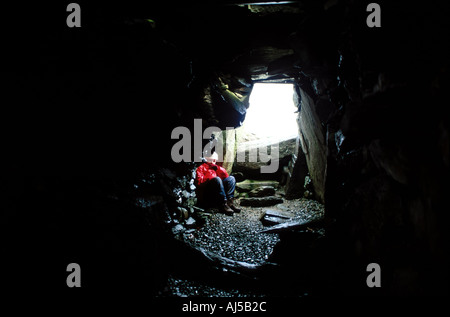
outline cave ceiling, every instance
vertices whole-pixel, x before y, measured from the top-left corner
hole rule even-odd
[[[293,44],[297,31],[310,12],[314,11],[317,5],[312,6],[310,1],[288,1],[284,2],[252,1],[219,1],[213,5],[178,6],[172,9],[169,16],[164,10],[165,15],[155,17],[157,28],[167,42],[178,50],[185,58],[191,62],[195,71],[213,72],[218,71],[250,79],[254,81],[263,81],[282,82],[288,80],[300,69],[300,56]],[[151,14],[145,18],[154,18]],[[323,9],[323,3],[319,7]]]

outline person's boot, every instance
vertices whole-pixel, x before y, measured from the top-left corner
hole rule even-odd
[[[232,209],[235,213],[238,213],[242,210],[241,209],[234,205],[234,198],[230,198],[232,199],[228,199],[227,203],[228,207]]]
[[[223,213],[227,215],[232,216],[234,212],[233,213],[233,209],[231,209],[228,205],[226,200],[219,208],[219,212]]]

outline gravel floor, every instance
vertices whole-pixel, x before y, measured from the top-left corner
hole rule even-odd
[[[260,220],[266,209],[288,211],[294,213],[294,219],[309,219],[322,216],[324,210],[323,205],[313,200],[301,198],[302,199],[286,200],[282,203],[271,207],[243,207],[241,212],[232,216],[228,216],[218,213],[213,213],[205,225],[199,229],[187,234],[183,234],[184,241],[193,245],[200,247],[224,257],[253,264],[263,264],[269,257],[272,252],[274,247],[279,240],[278,234],[268,234],[259,232],[265,228]],[[176,296],[239,296],[246,296],[236,291],[226,291],[199,284],[200,283],[172,278],[168,282],[169,292]]]
[[[216,287],[212,287],[196,281],[191,281],[182,279],[178,279],[171,276],[169,276],[168,283],[165,296],[180,297],[262,297],[262,294],[258,294],[247,292],[242,292],[242,290],[232,289],[221,289]]]
[[[261,264],[265,261],[271,253],[275,245],[279,240],[278,235],[257,233],[264,228],[260,221],[263,211],[257,209],[243,208],[241,212],[232,216],[216,213],[212,215],[207,224],[193,234],[184,236],[185,240],[195,245],[224,257],[253,264]]]
[[[273,234],[259,233],[265,228],[260,220],[266,209],[289,211],[295,215],[293,219],[300,219],[305,220],[313,217],[317,217],[323,215],[323,206],[314,200],[303,199],[287,200],[280,204],[270,207],[241,207],[242,211],[232,216],[228,216],[218,213],[214,213],[206,224],[201,228],[192,233],[183,236],[185,241],[200,247],[224,257],[253,264],[262,264],[267,260],[279,238],[277,234]]]

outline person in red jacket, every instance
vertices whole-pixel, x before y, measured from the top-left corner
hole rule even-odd
[[[232,216],[234,212],[240,212],[240,209],[234,205],[234,194],[236,182],[234,177],[229,175],[224,168],[216,164],[218,157],[217,153],[214,152],[210,157],[206,157],[207,162],[199,166],[196,171],[197,194],[201,204],[210,207],[219,207],[219,211]]]

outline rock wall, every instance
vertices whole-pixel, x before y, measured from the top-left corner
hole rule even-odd
[[[422,12],[413,6],[382,3],[384,26],[379,29],[366,28],[363,12],[365,3],[347,5],[339,1],[327,8],[316,7],[308,17],[303,20],[290,38],[290,45],[294,50],[294,56],[279,68],[296,79],[299,110],[299,135],[317,200],[326,202],[326,217],[336,221],[327,229],[334,250],[333,257],[341,259],[336,271],[341,289],[354,294],[403,294],[448,293],[448,274],[444,268],[449,262],[449,255],[444,243],[449,236],[443,226],[448,222],[449,203],[444,194],[449,188],[448,182],[449,122],[444,115],[445,107],[445,88],[448,84],[448,24],[444,16],[450,11],[446,5],[430,5]],[[372,262],[378,262],[383,269],[383,288],[374,291],[365,285],[365,267]]]
[[[448,274],[444,267],[449,265],[449,255],[443,242],[447,240],[448,234],[442,225],[448,223],[449,203],[443,192],[448,192],[448,141],[449,121],[443,117],[444,110],[443,77],[447,72],[448,56],[442,60],[443,38],[431,35],[448,29],[435,21],[442,21],[444,7],[429,6],[426,13],[421,13],[410,6],[398,7],[385,4],[388,14],[383,17],[387,27],[377,34],[367,29],[353,30],[353,34],[342,47],[337,69],[339,81],[331,99],[336,105],[338,110],[332,113],[326,124],[327,162],[325,193],[326,213],[328,217],[337,219],[336,228],[330,228],[330,235],[336,238],[336,244],[345,260],[339,265],[342,289],[350,293],[403,295],[448,294]],[[375,290],[366,287],[361,281],[364,277],[363,269],[371,262],[379,263],[382,269],[382,288]],[[420,26],[413,21],[419,18],[428,21]],[[428,39],[418,43],[417,38]]]
[[[296,149],[296,139],[285,140],[278,143],[268,143],[268,140],[256,138],[252,139],[247,138],[238,131],[237,136],[237,145],[235,162],[233,167],[233,171],[243,173],[245,177],[257,179],[280,179],[284,167],[288,165],[288,163]],[[261,153],[270,155],[272,149],[278,150],[278,159],[267,162],[267,158],[262,158]],[[271,173],[261,173],[261,166],[274,166],[275,171]],[[256,158],[256,162],[252,162],[251,158],[252,156],[254,161]]]
[[[444,268],[449,262],[446,246],[442,243],[449,237],[441,225],[448,222],[448,215],[443,211],[448,209],[448,202],[444,197],[449,188],[447,181],[448,169],[445,165],[447,158],[446,149],[448,145],[448,127],[443,129],[444,123],[437,117],[424,115],[417,105],[428,102],[429,98],[413,89],[405,91],[393,88],[388,91],[363,98],[363,105],[367,106],[366,110],[361,109],[351,119],[360,122],[371,122],[360,117],[375,117],[379,119],[375,126],[369,126],[352,121],[351,131],[345,129],[348,111],[340,123],[346,132],[329,130],[329,143],[331,155],[328,159],[326,198],[328,216],[339,219],[340,226],[338,236],[342,239],[340,243],[347,244],[349,257],[357,260],[344,269],[345,275],[353,277],[348,279],[355,283],[353,274],[357,267],[370,262],[379,262],[384,269],[385,293],[392,294],[440,294],[448,291],[446,283],[448,276]],[[398,108],[405,106],[396,114],[404,113],[397,118],[393,118]],[[390,109],[384,115],[380,115],[384,109]],[[349,288],[356,287],[354,283]]]
[[[296,144],[295,149],[288,164],[285,168],[286,168],[285,190],[285,195],[286,199],[294,199],[299,198],[304,196],[308,198],[312,198],[312,191],[306,193],[304,192],[308,190],[305,187],[305,182],[308,177],[308,168],[306,160],[306,157],[302,151],[300,143],[300,139],[299,136],[296,140]]]
[[[299,130],[299,137],[302,150],[306,158],[309,174],[312,180],[316,199],[321,202],[324,202],[325,192],[326,159],[327,149],[323,125],[316,112],[316,106],[312,98],[304,91],[300,87],[299,92],[300,92],[301,104],[298,106],[300,110],[298,118]]]
[[[222,166],[226,169],[229,175],[231,175],[235,161],[237,148],[238,144],[237,143],[237,131],[234,129],[230,129],[226,130],[223,130],[221,136],[219,140],[223,145],[223,162]]]

